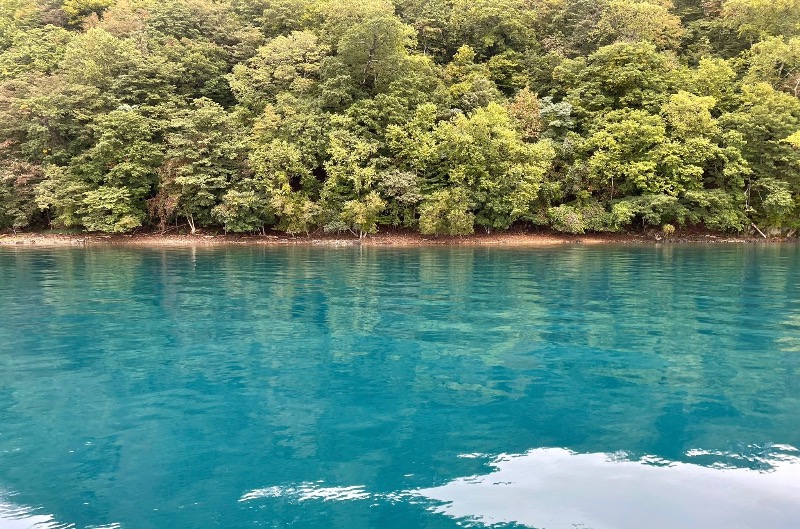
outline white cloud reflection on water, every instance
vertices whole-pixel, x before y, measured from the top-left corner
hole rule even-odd
[[[332,501],[370,500],[375,501],[426,503],[431,511],[476,525],[511,523],[542,529],[762,529],[796,529],[800,527],[800,458],[795,448],[783,446],[773,453],[763,470],[668,461],[651,457],[630,460],[619,454],[592,453],[583,455],[561,448],[534,449],[524,454],[502,455],[491,461],[492,473],[455,479],[441,486],[386,494],[369,494],[363,486],[337,487],[324,486],[320,483],[305,483],[291,487],[273,487],[255,490],[243,496],[240,502],[266,497],[282,497],[297,501],[317,500]],[[728,455],[694,449],[685,455],[691,458]],[[484,457],[484,454],[469,454],[465,457]]]
[[[48,529],[58,527],[58,525],[50,515],[42,515],[32,514],[28,509],[0,500],[0,528],[5,529],[28,529],[32,528],[41,529]]]
[[[578,454],[562,449],[537,449],[521,455],[501,456],[490,464],[495,470],[490,474],[456,479],[442,486],[414,491],[420,496],[443,503],[433,508],[435,512],[488,525],[511,522],[544,529],[571,529],[575,527],[598,529],[691,529],[778,528],[797,529],[800,525],[800,459],[786,455],[776,460],[768,472],[741,468],[717,468],[688,463],[640,460],[627,461],[608,454]]]
[[[16,504],[11,501],[13,495],[4,491],[0,491],[0,529],[75,529],[75,524],[69,523],[60,523],[52,515],[46,514],[41,514],[38,509]],[[119,523],[113,523],[108,525],[93,526],[86,529],[122,529]]]

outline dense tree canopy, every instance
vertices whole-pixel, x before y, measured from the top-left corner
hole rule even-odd
[[[117,232],[180,226],[250,233],[273,229],[294,233],[345,231],[364,236],[389,225],[431,234],[462,234],[537,225],[571,233],[690,226],[727,231],[800,229],[800,0],[343,0],[0,0],[0,229],[55,227]]]

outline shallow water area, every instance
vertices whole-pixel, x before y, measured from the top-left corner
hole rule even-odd
[[[0,528],[80,528],[403,527],[662,528],[797,528],[800,520],[800,247],[789,245],[539,247],[535,248],[312,248],[226,247],[204,248],[0,248]]]

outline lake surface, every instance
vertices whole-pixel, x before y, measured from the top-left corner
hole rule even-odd
[[[547,529],[735,528],[796,529],[800,521],[800,247],[791,245],[679,246],[578,246],[525,249],[445,248],[400,249],[360,248],[0,249],[0,528],[240,529],[249,527],[438,528],[501,526]]]

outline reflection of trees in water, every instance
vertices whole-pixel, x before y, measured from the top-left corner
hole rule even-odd
[[[202,496],[238,498],[243,491],[271,484],[323,479],[330,483],[391,485],[407,472],[422,482],[464,475],[454,455],[475,452],[521,452],[536,446],[564,446],[581,451],[625,450],[677,459],[689,448],[748,450],[732,442],[798,442],[798,380],[796,362],[800,274],[794,247],[595,247],[527,250],[468,248],[379,249],[235,248],[145,250],[121,248],[0,253],[0,269],[14,269],[13,290],[0,286],[9,303],[0,306],[0,338],[14,353],[0,355],[0,418],[18,438],[0,437],[0,452],[22,448],[18,454],[0,456],[3,479],[20,493],[76,516],[136,519],[141,504],[176,508]],[[30,307],[27,317],[13,308],[16,304]]]

